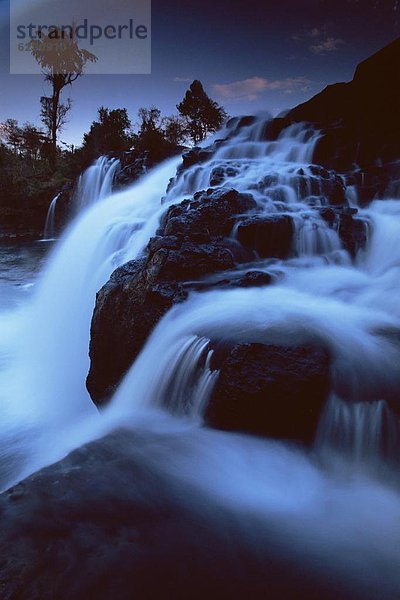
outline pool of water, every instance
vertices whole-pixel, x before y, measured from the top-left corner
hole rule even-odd
[[[0,313],[24,304],[29,297],[33,289],[38,273],[43,265],[50,248],[50,243],[34,242],[28,244],[0,245]]]

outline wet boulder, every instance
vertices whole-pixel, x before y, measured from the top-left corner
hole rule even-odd
[[[210,180],[210,186],[218,186],[224,183],[225,180],[234,177],[238,175],[238,169],[234,167],[226,165],[228,166],[220,166],[216,167],[211,171]]]
[[[336,230],[344,247],[353,258],[357,255],[358,251],[365,248],[367,244],[369,235],[369,225],[367,220],[357,217],[358,209],[350,208],[323,207],[319,212],[324,221],[332,228]]]
[[[365,248],[368,240],[368,232],[369,228],[368,224],[364,219],[356,218],[350,214],[346,213],[341,213],[339,220],[338,232],[344,247],[352,257],[355,257],[359,250]]]
[[[325,350],[308,346],[290,347],[247,343],[237,345],[221,355],[216,352],[215,367],[220,368],[220,374],[214,389],[206,414],[206,421],[208,425],[228,431],[239,431],[276,438],[311,443],[314,438],[319,418],[329,391],[329,356]]]
[[[142,258],[131,262],[116,270],[97,296],[91,327],[90,356],[90,369],[87,379],[87,387],[94,402],[98,405],[105,405],[124,375],[138,355],[155,326],[172,306],[186,299],[190,289],[196,289],[196,281],[209,275],[232,270],[238,260],[243,259],[243,251],[237,243],[227,238],[238,216],[256,207],[256,203],[250,195],[231,190],[222,189],[196,194],[193,200],[188,200],[167,210],[156,236],[150,240]]]
[[[240,193],[234,189],[220,188],[195,193],[192,200],[186,200],[179,204],[172,206],[165,215],[161,224],[160,233],[164,235],[187,236],[198,238],[200,233],[204,234],[204,240],[214,237],[229,236],[238,216],[256,210],[257,204],[251,195]]]
[[[213,150],[208,148],[202,148],[197,146],[185,152],[182,156],[182,168],[186,169],[196,164],[200,164],[210,159],[213,154]]]
[[[74,451],[59,462],[39,471],[0,495],[0,595],[2,600],[136,600],[228,598],[248,598],[251,585],[251,599],[264,600],[268,589],[268,600],[309,600],[366,599],[369,580],[364,585],[361,571],[359,593],[346,593],[354,588],[353,578],[348,583],[341,571],[328,571],[324,576],[305,567],[304,552],[309,547],[311,561],[316,547],[310,532],[310,544],[287,545],[293,536],[286,526],[276,527],[276,511],[270,510],[263,519],[242,510],[240,502],[233,512],[233,502],[222,502],[219,494],[209,493],[208,478],[221,485],[220,453],[226,442],[226,435],[199,429],[177,435],[144,433],[121,429]],[[179,477],[179,465],[192,471],[193,478]],[[271,447],[270,452],[292,457],[288,449]]]
[[[231,269],[234,264],[232,254],[229,250],[217,244],[197,244],[185,240],[181,245],[175,248],[163,247],[148,255],[146,259],[133,261],[116,270],[109,281],[97,294],[96,305],[91,324],[90,358],[91,364],[87,380],[87,386],[93,400],[99,405],[104,404],[112,394],[125,373],[138,355],[155,326],[171,307],[186,299],[191,286],[183,286],[184,282],[198,279],[208,274]]]
[[[279,258],[284,259],[289,257],[291,253],[294,228],[292,218],[286,215],[274,215],[262,216],[256,215],[247,218],[240,222],[237,231],[237,237],[240,243],[246,248],[255,252],[262,258]]]
[[[96,298],[96,305],[91,324],[90,358],[91,362],[90,369],[87,379],[87,386],[93,400],[99,405],[105,402],[111,396],[123,375],[128,369],[146,341],[148,336],[160,318],[175,304],[185,299],[187,295],[177,282],[160,282],[148,276],[144,260],[137,260],[126,264],[115,271],[106,285],[101,289]]]

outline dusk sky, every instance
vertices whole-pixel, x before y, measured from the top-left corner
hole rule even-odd
[[[87,75],[78,80],[67,93],[73,99],[73,110],[61,138],[69,143],[80,144],[84,133],[96,117],[98,107],[104,105],[111,108],[126,107],[134,124],[138,107],[155,104],[166,115],[173,113],[189,84],[195,78],[200,79],[209,95],[225,106],[229,115],[246,114],[267,110],[275,114],[307,99],[332,82],[350,80],[356,64],[397,37],[400,32],[400,3],[392,0],[280,0],[272,2],[257,0],[216,0],[212,2],[204,0],[179,1],[152,0],[152,75]],[[9,117],[40,124],[39,96],[47,93],[47,87],[40,75],[9,75],[9,0],[0,0],[0,26],[1,46],[0,69],[0,122]]]

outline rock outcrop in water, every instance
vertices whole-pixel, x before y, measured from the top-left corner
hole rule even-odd
[[[219,363],[220,373],[206,412],[206,422],[211,426],[230,431],[240,431],[282,439],[288,439],[308,443],[313,441],[321,412],[329,392],[329,356],[324,350],[312,347],[295,347],[291,348],[258,344],[240,344],[233,347]]]
[[[129,263],[117,270],[99,293],[92,322],[90,351],[91,365],[87,383],[91,396],[96,403],[101,404],[108,399],[126,371],[137,356],[155,325],[173,305],[184,300],[196,281],[210,274],[231,270],[237,262],[248,260],[252,255],[227,237],[232,229],[238,216],[256,208],[256,204],[250,195],[240,194],[234,190],[219,190],[195,195],[194,199],[172,207],[167,212],[157,236],[151,239],[147,247],[145,258]]]
[[[237,514],[206,493],[176,478],[160,466],[166,463],[165,448],[172,466],[182,460],[193,460],[190,432],[184,436],[152,436],[126,430],[120,430],[102,439],[83,446],[58,463],[42,470],[0,495],[0,595],[2,600],[119,600],[173,598],[245,598],[251,586],[251,598],[263,600],[267,589],[270,600],[298,600],[300,596],[309,600],[345,598],[349,600],[364,600],[366,583],[354,588],[338,575],[324,576],[323,572],[303,567],[304,555],[308,555],[307,544],[285,550],[285,534],[275,527],[276,508],[265,525],[258,516]],[[202,432],[197,432],[198,441],[205,448],[210,437],[202,438]],[[217,444],[220,434],[215,433],[213,438]],[[315,551],[311,542],[310,555]]]
[[[190,198],[168,209],[156,237],[150,240],[143,257],[118,269],[99,293],[92,323],[90,351],[91,365],[87,383],[92,398],[98,406],[106,403],[159,321],[173,305],[185,301],[191,291],[204,291],[216,286],[237,287],[267,285],[279,278],[279,268],[268,270],[268,266],[304,255],[326,255],[342,246],[351,261],[367,245],[369,225],[349,200],[355,195],[361,205],[383,195],[390,183],[395,191],[400,171],[400,120],[398,106],[400,44],[398,40],[358,66],[352,82],[331,86],[284,117],[260,123],[253,117],[235,118],[228,123],[226,140],[217,140],[208,148],[194,148],[185,154],[176,177],[168,188]],[[306,441],[311,440],[326,396],[329,359],[322,348],[297,348],[261,349],[255,346],[238,346],[224,362],[207,419],[216,426],[229,429],[244,429],[258,433]],[[259,400],[266,395],[276,398],[273,408],[275,416],[269,428],[265,425],[271,406]],[[254,178],[247,188],[231,189],[243,178],[248,178],[246,159]],[[258,169],[269,155],[277,157],[264,172]],[[293,135],[293,148],[282,145],[286,135]],[[302,131],[296,123],[306,120],[313,127]],[[293,414],[292,423],[283,423],[285,410]],[[291,381],[296,393],[289,394],[286,381]],[[313,157],[302,151],[313,147]],[[318,140],[312,128],[321,130]],[[291,357],[286,363],[281,356]]]
[[[138,355],[155,326],[173,305],[185,301],[190,291],[204,291],[213,287],[246,287],[268,285],[274,279],[268,272],[260,271],[251,263],[259,258],[286,259],[293,254],[294,223],[289,215],[263,215],[251,195],[239,193],[234,189],[218,188],[195,194],[193,199],[169,208],[155,237],[150,240],[143,258],[131,262],[116,270],[109,281],[98,294],[91,329],[90,355],[91,363],[87,381],[87,387],[94,402],[100,406],[108,401],[122,378]],[[301,360],[296,363],[296,381],[300,386],[293,396],[291,402],[304,402],[307,392],[315,385],[315,396],[301,410],[308,419],[297,420],[297,431],[293,430],[293,439],[310,440],[326,394],[327,369],[325,355],[315,352],[311,362],[303,361],[304,373],[300,367]],[[353,254],[366,243],[365,224],[354,217],[355,212],[342,205],[336,206],[337,198],[333,187],[333,205],[320,210],[323,218],[340,233],[345,247]],[[277,361],[271,365],[272,354],[264,358],[264,377],[268,380],[270,368],[281,370],[280,384],[276,383],[276,402],[286,395],[285,377],[293,381],[292,366],[287,362],[286,370],[278,354],[273,355]],[[221,407],[227,407],[223,398],[208,421],[219,427],[241,429],[238,422],[225,421],[221,413]],[[264,418],[260,420],[259,431],[272,435],[279,435],[279,416],[269,431]],[[259,417],[260,406],[248,415],[248,423],[243,422],[243,428],[256,430],[255,422]],[[247,383],[245,366],[236,382],[239,397]],[[309,374],[309,364],[319,372],[318,385]],[[292,357],[292,349],[281,348],[282,352]],[[236,239],[229,237],[234,227],[238,230]],[[235,269],[248,264],[247,272]],[[285,437],[291,437],[290,426],[286,431]],[[262,372],[262,365],[259,360],[256,367]]]

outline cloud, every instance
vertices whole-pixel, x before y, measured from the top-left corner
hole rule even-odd
[[[175,82],[184,83],[191,83],[193,80],[193,78],[183,77],[174,77],[173,81]]]
[[[314,38],[322,36],[325,32],[322,30],[318,28],[314,28],[309,32],[310,37]]]
[[[315,54],[326,54],[329,52],[336,52],[343,43],[344,45],[344,41],[339,38],[329,37],[324,38],[326,39],[320,39],[317,43],[310,46],[310,50]]]
[[[301,35],[296,35],[292,36],[291,40],[307,43],[310,51],[315,54],[322,55],[339,50],[340,46],[345,43],[343,39],[328,35],[326,26],[321,27],[315,27]]]
[[[304,91],[309,89],[311,82],[307,77],[297,77],[278,80],[271,80],[256,76],[251,78],[226,84],[216,84],[213,86],[215,91],[221,99],[230,101],[243,100],[254,101],[258,99],[260,94],[267,91],[279,91],[288,94],[292,93],[297,90]]]

